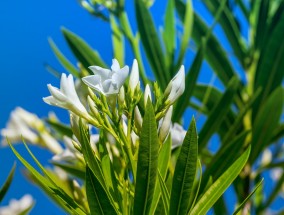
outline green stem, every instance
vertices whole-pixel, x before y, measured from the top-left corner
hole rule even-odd
[[[123,32],[130,43],[131,47],[138,62],[139,68],[139,73],[141,77],[142,81],[145,87],[148,82],[147,75],[146,77],[144,66],[142,59],[140,50],[139,45],[139,40],[137,36],[134,36],[133,32],[131,28],[127,14],[123,11],[118,16]]]

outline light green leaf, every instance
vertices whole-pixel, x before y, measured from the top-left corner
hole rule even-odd
[[[194,20],[194,15],[193,11],[192,2],[191,0],[187,0],[185,6],[183,24],[183,35],[181,41],[179,57],[178,58],[176,68],[179,68],[182,63],[184,56],[188,47],[189,41],[191,36]]]
[[[14,162],[12,169],[10,171],[8,176],[6,180],[0,189],[0,202],[2,201],[10,186],[13,178],[16,166],[16,165]]]
[[[171,135],[169,134],[165,142],[160,150],[158,160],[158,169],[160,173],[164,180],[166,177],[166,176],[168,169],[171,153],[171,144],[172,146],[171,139]],[[149,213],[150,214],[154,214],[160,199],[161,194],[161,190],[159,185],[157,184],[159,183],[157,179],[155,189],[151,206]]]
[[[261,185],[263,184],[263,179],[264,181],[263,177],[257,184],[253,190],[246,198],[238,207],[234,212],[233,215],[236,215],[245,205],[251,197],[256,191],[260,186]]]
[[[145,215],[148,214],[152,203],[156,181],[158,166],[158,154],[159,144],[157,128],[154,110],[149,98],[147,102],[146,111],[143,120],[142,128],[141,132],[139,149],[138,156],[137,169],[135,190],[134,203],[134,214],[137,215],[141,214]]]
[[[171,192],[170,203],[170,215],[181,215],[186,214],[190,208],[189,202],[191,195],[194,195],[193,190],[193,185],[196,173],[197,168],[198,150],[198,142],[196,126],[194,117],[193,117],[187,132],[180,151],[177,161],[174,173]]]
[[[84,179],[85,177],[85,167],[84,167],[80,165],[75,165],[74,163],[74,165],[66,163],[59,163],[55,161],[51,161],[52,164],[58,167],[59,167],[64,170],[68,173],[81,179]]]
[[[151,66],[153,72],[161,88],[165,89],[170,79],[170,73],[166,69],[165,61],[163,52],[157,32],[153,21],[150,13],[145,4],[142,0],[135,0],[135,7],[137,24],[143,46],[145,50],[146,55]]]
[[[79,60],[88,72],[88,67],[94,65],[99,66],[105,68],[107,68],[106,64],[103,62],[98,53],[91,48],[84,40],[72,32],[62,27],[62,31],[65,38],[68,44],[76,58]]]
[[[167,61],[167,68],[173,68],[174,54],[176,47],[175,27],[174,5],[174,0],[169,0],[167,4],[167,6],[165,14],[165,21],[163,34],[163,38],[166,50],[167,56],[166,55]]]
[[[119,27],[116,21],[114,16],[110,14],[110,24],[112,33],[112,37],[113,49],[114,58],[116,58],[120,64],[120,65],[124,65],[124,38],[120,28]]]
[[[91,169],[87,166],[86,167],[86,189],[87,197],[91,214],[92,215],[98,215],[96,214],[105,215],[111,215],[118,214],[112,204],[107,194],[106,193],[104,188],[93,173]]]
[[[213,184],[204,194],[196,204],[191,212],[192,215],[201,215],[206,214],[208,210],[209,210],[225,191],[235,179],[238,176],[242,169],[245,165],[249,157],[251,147],[249,145],[249,148],[228,168]]]
[[[48,41],[54,53],[58,60],[65,69],[73,75],[78,78],[80,78],[80,74],[75,66],[66,58],[58,48],[54,42],[50,37],[48,40]]]
[[[161,194],[163,203],[164,206],[164,209],[167,215],[168,213],[169,215],[169,208],[170,196],[167,189],[166,185],[162,176],[159,170],[158,171],[158,180],[159,178],[158,183],[159,183],[162,195]]]
[[[72,138],[73,133],[71,128],[68,126],[57,121],[52,120],[48,119],[44,120],[47,122],[54,131],[62,137],[64,136],[68,136],[68,137]]]
[[[51,181],[50,177],[46,178],[41,175],[37,170],[33,168],[31,164],[24,159],[16,150],[10,142],[8,142],[12,150],[16,156],[29,171],[32,175],[34,178],[32,179],[36,181],[36,182],[41,188],[44,191],[59,205],[70,214],[84,215],[86,214],[84,210],[69,196],[52,181]],[[33,158],[35,158],[33,154],[29,151],[29,152]],[[35,159],[36,163],[39,164],[39,162]],[[41,164],[40,165],[41,170],[43,168]],[[28,149],[27,145],[26,148]]]

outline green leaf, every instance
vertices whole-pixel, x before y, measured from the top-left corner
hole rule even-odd
[[[280,85],[269,97],[263,105],[259,109],[258,114],[252,126],[252,137],[251,144],[254,150],[252,151],[250,161],[253,163],[258,156],[265,147],[269,145],[272,138],[274,130],[278,127],[284,104],[283,100],[284,90]]]
[[[172,66],[174,59],[174,54],[176,47],[175,27],[174,7],[174,0],[169,0],[167,4],[167,6],[165,14],[165,21],[163,34],[163,38],[167,55],[167,68],[173,68]]]
[[[139,147],[137,169],[136,180],[134,202],[134,214],[144,214],[142,215],[148,214],[150,209],[153,197],[157,174],[158,164],[158,155],[159,143],[156,123],[154,110],[151,102],[149,98],[148,98],[145,115],[144,115],[141,133],[140,139],[140,143]]]
[[[65,69],[73,75],[78,78],[80,78],[80,74],[77,69],[62,53],[58,48],[54,42],[50,37],[48,40],[48,41],[54,53],[58,60]]]
[[[64,163],[59,163],[55,161],[51,161],[52,164],[58,167],[59,167],[64,170],[68,173],[81,179],[84,179],[85,177],[85,167],[79,166],[79,165]]]
[[[56,131],[56,133],[63,137],[63,136],[67,136],[71,138],[72,138],[73,134],[72,129],[68,126],[61,123],[60,122],[49,119],[44,120],[50,125],[52,129]]]
[[[180,51],[177,63],[177,69],[181,65],[185,54],[188,47],[188,44],[191,36],[194,20],[194,15],[192,6],[192,2],[191,0],[187,0],[185,6],[183,24],[183,35],[181,40]]]
[[[251,147],[249,145],[249,148],[228,168],[213,184],[204,194],[199,200],[196,204],[191,212],[191,214],[195,215],[196,214],[206,214],[208,210],[209,210],[225,191],[235,179],[238,176],[242,169],[245,165],[248,159],[250,152]]]
[[[34,178],[36,182],[41,188],[44,191],[59,205],[70,214],[84,215],[86,214],[84,210],[69,196],[52,181],[50,177],[46,178],[41,175],[37,170],[33,168],[31,164],[24,159],[16,150],[10,142],[8,142],[13,152],[16,156],[26,168],[27,168]],[[43,168],[41,164],[36,160],[33,154],[29,151],[30,154],[34,159],[41,169]],[[28,150],[29,150],[27,146],[25,145]]]
[[[10,186],[14,175],[16,165],[15,162],[6,180],[0,189],[0,202],[2,201]]]
[[[173,121],[177,121],[181,118],[185,111],[187,107],[194,90],[199,74],[200,70],[203,60],[205,48],[205,44],[201,42],[201,46],[200,46],[189,71],[186,75],[185,84],[185,90],[184,92],[178,100],[176,107],[179,107],[174,109],[173,117]]]
[[[145,4],[142,0],[135,0],[135,7],[137,24],[143,46],[145,50],[146,55],[151,66],[153,72],[161,88],[165,89],[170,79],[170,73],[166,70],[166,66],[165,64],[163,51],[160,42],[155,26],[150,13]]]
[[[199,148],[200,150],[206,146],[209,140],[214,133],[214,132],[218,131],[218,129],[220,126],[223,120],[226,116],[230,109],[239,85],[239,81],[235,76],[230,82],[225,92],[217,103],[213,108],[208,117],[199,134],[200,137],[199,142]]]
[[[180,214],[181,215],[186,214],[190,208],[189,202],[191,195],[194,195],[192,191],[193,191],[193,185],[197,169],[198,149],[197,132],[196,127],[195,120],[193,117],[192,120],[182,145],[177,161],[173,178],[171,193],[170,202],[170,215],[176,215]]]
[[[164,207],[166,214],[170,213],[169,212],[169,208],[170,196],[167,189],[166,185],[162,176],[159,170],[158,171],[158,179],[160,180],[158,180],[160,187],[162,195],[161,194]]]
[[[253,190],[246,198],[238,207],[234,212],[233,215],[237,215],[237,214],[245,205],[251,197],[256,191],[260,186],[261,185],[263,184],[263,179],[262,177],[261,181],[259,181]]]
[[[244,60],[246,56],[246,53],[245,44],[241,35],[240,29],[237,20],[234,16],[234,15],[231,11],[231,9],[226,6],[223,12],[220,17],[219,22],[230,43],[231,46],[236,56],[243,65],[244,65]],[[204,3],[213,16],[215,16],[221,4],[222,3],[218,0],[214,0],[208,1],[205,0]]]
[[[99,66],[105,68],[107,67],[105,63],[103,62],[98,53],[91,48],[84,40],[72,32],[62,27],[62,31],[65,38],[68,44],[76,58],[81,62],[84,67],[89,72],[88,67],[94,65]]]
[[[120,64],[120,65],[124,65],[124,38],[120,28],[119,27],[116,21],[114,16],[110,14],[110,24],[112,33],[112,37],[113,49],[114,58],[117,59]]]
[[[284,64],[284,42],[282,39],[284,36],[284,13],[283,13],[278,23],[270,34],[261,54],[259,60],[256,71],[255,78],[254,91],[261,86],[263,90],[260,97],[254,106],[253,111],[253,121],[258,113],[258,111],[260,106],[262,106],[269,96],[277,87],[281,86],[284,76],[283,70]]]
[[[160,173],[164,180],[166,177],[166,175],[168,171],[168,169],[171,153],[171,147],[172,143],[171,142],[171,138],[170,134],[169,134],[159,153],[158,162],[158,169]],[[151,206],[149,213],[150,214],[154,214],[160,199],[161,194],[161,190],[159,185],[157,184],[159,183],[157,179],[155,189]]]
[[[88,166],[86,166],[86,189],[87,197],[91,214],[92,215],[98,215],[96,214],[105,215],[112,215],[117,214],[117,213],[104,189],[101,184]]]

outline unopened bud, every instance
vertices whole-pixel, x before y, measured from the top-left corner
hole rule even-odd
[[[141,130],[142,126],[142,117],[138,107],[136,106],[135,105],[134,114],[134,121],[135,125],[138,130]]]
[[[171,119],[173,110],[173,106],[170,106],[166,113],[164,118],[163,119],[159,132],[159,138],[162,143],[163,143],[167,136],[169,132],[171,124]]]
[[[151,91],[149,85],[147,84],[145,88],[144,97],[144,105],[146,108],[148,98],[149,98],[151,102],[152,100]]]

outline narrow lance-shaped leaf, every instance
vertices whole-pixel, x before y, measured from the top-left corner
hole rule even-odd
[[[169,134],[165,142],[160,150],[158,160],[158,169],[160,173],[164,180],[166,177],[166,175],[168,171],[168,169],[171,153],[171,147],[172,143],[171,140],[171,135]],[[159,184],[158,186],[159,181],[157,179],[155,189],[151,206],[149,213],[150,214],[154,214],[160,199],[161,194],[161,190]]]
[[[117,24],[117,23],[114,16],[112,15],[110,15],[110,22],[112,33],[113,52],[114,58],[117,59],[120,64],[120,65],[124,65],[124,38],[122,33],[121,30]]]
[[[163,34],[163,38],[165,46],[167,56],[166,57],[167,61],[166,62],[167,68],[172,69],[173,67],[174,54],[176,46],[175,27],[174,5],[174,0],[169,0],[167,4],[165,15],[165,21]]]
[[[194,117],[192,120],[182,145],[177,161],[173,178],[171,193],[170,202],[170,215],[181,215],[186,214],[190,208],[189,201],[192,195],[194,195],[193,190],[193,185],[196,173],[197,166],[198,152],[198,139],[195,121]]]
[[[109,198],[104,189],[93,173],[91,169],[87,166],[86,167],[86,189],[87,197],[91,214],[92,215],[98,215],[96,214],[105,215],[113,215],[117,214],[117,213],[113,206],[110,202]]]
[[[236,94],[238,85],[239,85],[238,79],[235,76],[230,82],[225,92],[209,114],[208,118],[202,128],[200,132],[199,147],[200,150],[207,145],[207,143],[211,137],[218,129],[221,124],[223,119],[225,118],[231,107],[232,102],[233,102],[235,94]]]
[[[206,214],[208,210],[209,210],[225,191],[235,179],[238,176],[242,169],[245,165],[248,159],[250,152],[251,147],[249,147],[221,176],[215,181],[199,200],[196,204],[193,209],[190,213],[194,215],[200,214],[201,215]]]
[[[158,164],[158,152],[159,144],[157,128],[154,110],[151,102],[149,98],[148,98],[145,115],[144,115],[141,133],[140,139],[140,143],[139,147],[137,169],[136,180],[134,202],[134,215],[144,215],[148,214],[150,209],[153,197],[157,174]]]
[[[58,60],[65,69],[73,75],[78,78],[80,78],[80,74],[76,68],[62,53],[58,48],[54,42],[50,37],[48,40],[48,41],[54,53]]]
[[[75,56],[82,64],[85,68],[86,69],[88,69],[88,67],[93,65],[100,66],[104,68],[106,68],[107,67],[105,63],[103,62],[98,53],[93,50],[84,40],[72,32],[62,27],[62,31],[65,38],[72,51]]]
[[[233,215],[237,215],[240,210],[242,209],[252,196],[257,190],[260,186],[261,185],[262,185],[264,179],[262,177],[261,181],[259,181],[253,190],[247,197],[238,207],[234,212]]]
[[[13,178],[16,165],[15,162],[11,170],[10,171],[8,176],[2,187],[0,189],[0,202],[1,202],[8,190],[11,184]]]
[[[145,4],[143,0],[135,0],[135,4],[136,18],[141,40],[147,56],[149,62],[157,80],[159,83],[162,89],[165,89],[167,84],[170,79],[170,75],[166,69],[166,65],[165,64],[163,51],[160,42],[155,26],[150,13]]]
[[[192,6],[192,2],[191,0],[187,0],[185,6],[183,25],[183,35],[181,41],[180,50],[178,59],[177,63],[176,68],[179,68],[182,63],[184,56],[188,47],[188,44],[191,36],[193,25],[194,15]]]
[[[168,213],[169,208],[170,196],[167,189],[166,185],[162,176],[161,175],[160,171],[158,169],[158,180],[159,178],[158,182],[160,186],[161,192],[163,194],[161,194],[164,207],[164,209],[167,215]]]

